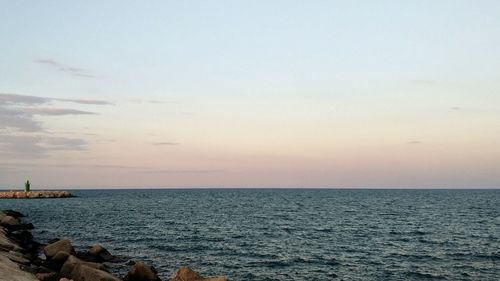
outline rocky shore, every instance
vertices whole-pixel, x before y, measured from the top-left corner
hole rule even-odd
[[[32,199],[36,198],[40,199],[47,198],[64,198],[73,197],[75,196],[71,193],[67,191],[28,191],[30,192],[22,191],[7,191],[5,192],[0,192],[0,199]]]
[[[101,245],[97,244],[90,247],[84,252],[76,252],[69,239],[55,239],[46,245],[41,244],[34,240],[31,230],[34,228],[33,224],[23,222],[24,215],[16,211],[10,210],[0,211],[0,281],[87,281],[161,281],[155,268],[140,261],[129,261],[130,270],[121,277],[115,276],[109,272],[107,264],[112,263],[127,262],[113,255]],[[226,277],[211,277],[205,278],[188,267],[182,267],[171,277],[170,281],[227,281]]]

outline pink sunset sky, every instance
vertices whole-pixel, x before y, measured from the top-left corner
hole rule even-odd
[[[500,1],[451,1],[367,1],[363,4],[332,1],[214,1],[202,2],[180,1],[88,1],[74,2],[10,1],[3,4],[0,14],[0,189],[20,188],[28,178],[36,188],[242,187],[471,188],[500,188]]]

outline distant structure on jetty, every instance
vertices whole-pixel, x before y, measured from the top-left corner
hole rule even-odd
[[[41,199],[48,198],[63,198],[74,197],[74,195],[67,191],[31,191],[31,185],[29,179],[25,184],[25,191],[16,191],[12,190],[10,191],[0,192],[0,199],[30,199],[37,198]]]

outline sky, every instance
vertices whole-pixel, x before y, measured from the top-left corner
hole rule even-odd
[[[421,0],[415,1],[25,1],[0,1],[0,189],[20,188],[28,178],[34,189],[87,188],[226,187],[430,188],[500,188],[500,1]]]

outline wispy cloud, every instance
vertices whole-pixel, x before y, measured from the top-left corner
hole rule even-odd
[[[86,150],[87,144],[86,140],[78,138],[73,138],[59,137],[45,130],[43,126],[43,116],[56,116],[87,115],[96,114],[94,112],[69,108],[62,108],[46,107],[46,105],[55,102],[59,102],[74,103],[88,105],[108,105],[112,103],[102,100],[76,99],[63,99],[6,93],[0,93],[0,156],[14,159],[30,157],[35,158],[44,157],[51,151],[58,151],[62,150],[71,151],[81,151]]]
[[[52,108],[23,108],[19,110],[21,110],[26,113],[37,115],[56,115],[54,116],[61,115],[88,115],[97,114],[92,112],[72,109]]]
[[[408,141],[407,144],[414,145],[421,144],[424,142],[420,141]]]
[[[5,93],[0,93],[0,105],[11,104],[33,105],[46,103],[50,101],[51,99],[49,98],[24,95]]]
[[[1,106],[0,103],[0,130],[15,129],[24,132],[37,132],[42,130],[42,127],[39,121],[33,119],[33,115],[27,114],[20,110]]]
[[[103,100],[83,99],[68,99],[58,98],[42,97],[26,95],[15,94],[9,93],[0,93],[0,105],[5,104],[32,105],[36,105],[40,104],[49,103],[53,101],[67,102],[80,104],[97,105],[111,105],[112,103],[108,101]]]
[[[157,142],[153,143],[153,145],[158,146],[173,146],[180,145],[180,143],[174,142]]]
[[[47,149],[40,145],[41,138],[38,136],[24,136],[4,135],[0,135],[0,152],[5,155],[14,155],[20,158],[30,157],[37,158],[41,157],[43,154],[47,152]]]
[[[63,99],[7,93],[0,93],[0,129],[11,129],[26,132],[31,132],[42,131],[42,126],[39,120],[34,119],[34,115],[43,116],[81,115],[90,115],[95,113],[93,112],[68,108],[55,108],[41,107],[42,105],[49,104],[54,101],[93,105],[110,105],[110,102],[102,100],[76,99]]]
[[[108,101],[100,100],[81,99],[52,99],[54,100],[66,102],[69,102],[81,104],[98,105],[111,105],[112,103]]]
[[[496,114],[500,113],[500,110],[497,108],[479,108],[465,107],[453,106],[449,108],[450,110],[464,113],[483,114]]]
[[[52,137],[48,138],[42,139],[43,143],[47,145],[49,150],[85,150],[85,146],[87,145],[87,141],[86,141],[82,139],[73,138],[55,137]]]
[[[50,151],[59,150],[64,150],[81,151],[86,149],[87,142],[85,140],[73,138],[51,137],[46,137],[39,135],[10,135],[0,134],[0,153],[4,155],[10,155],[23,158],[28,157],[40,158]]]
[[[82,68],[68,65],[51,58],[38,58],[40,59],[36,59],[32,62],[39,64],[45,65],[50,67],[58,71],[66,73],[70,75],[87,78],[97,78],[97,76],[91,73],[89,70]]]

